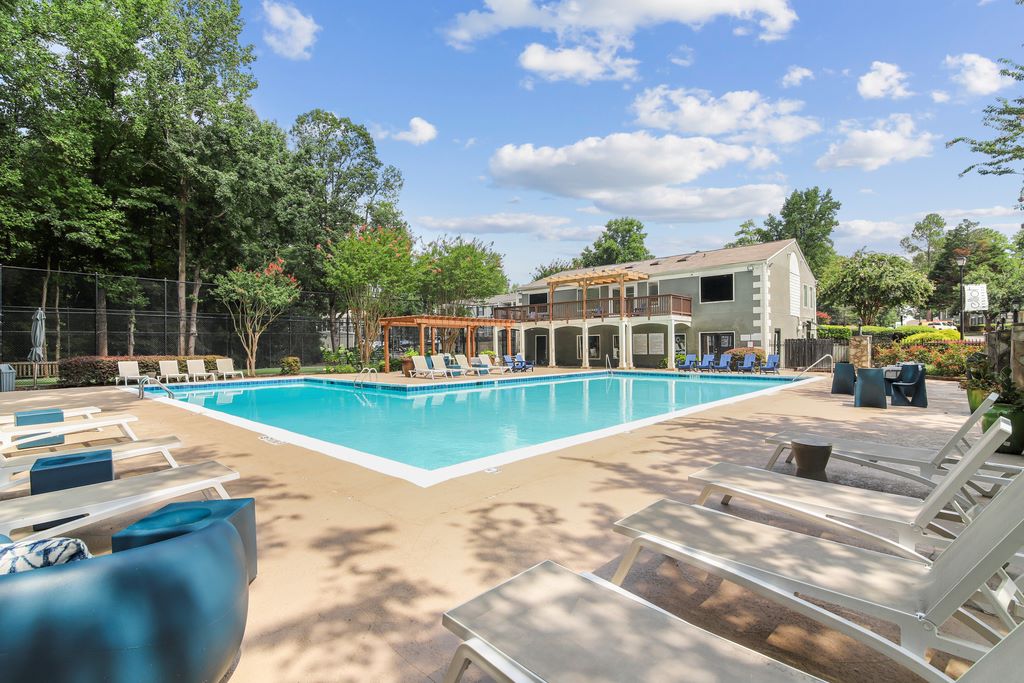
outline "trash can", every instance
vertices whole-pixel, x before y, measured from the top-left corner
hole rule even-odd
[[[12,365],[8,364],[0,364],[0,391],[4,392],[13,391],[15,390],[15,386],[16,372]]]

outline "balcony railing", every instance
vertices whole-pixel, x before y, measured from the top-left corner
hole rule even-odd
[[[686,296],[671,294],[625,298],[624,312],[619,298],[588,299],[584,310],[584,301],[557,302],[553,304],[538,304],[495,307],[493,317],[499,319],[509,319],[521,322],[532,322],[554,320],[601,320],[620,317],[643,318],[671,315],[692,316],[692,298]]]

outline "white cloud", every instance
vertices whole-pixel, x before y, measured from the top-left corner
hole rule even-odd
[[[785,187],[774,184],[754,184],[745,186],[722,188],[675,187],[658,186],[636,191],[605,191],[594,193],[591,198],[596,207],[608,213],[633,215],[652,220],[672,222],[690,222],[713,221],[765,215],[779,209],[785,199]]]
[[[422,145],[436,138],[438,132],[436,127],[421,117],[416,116],[410,119],[408,129],[401,131],[395,132],[384,130],[377,130],[375,134],[379,139],[389,138],[410,143],[417,146]]]
[[[948,92],[941,90],[933,90],[930,94],[932,100],[936,103],[944,103],[950,101],[950,96]]]
[[[904,72],[895,64],[879,61],[873,61],[870,70],[858,79],[858,92],[866,99],[876,99],[885,98],[898,99],[908,97],[913,94],[907,87],[908,74]]]
[[[988,95],[1013,84],[1015,80],[1001,73],[999,64],[992,60],[975,53],[965,53],[955,56],[949,55],[945,56],[944,65],[955,72],[950,78],[968,93],[974,95]]]
[[[560,216],[523,213],[495,213],[479,215],[452,217],[421,216],[418,221],[427,228],[437,232],[449,232],[459,234],[491,235],[496,234],[530,234],[546,240],[579,241],[588,241],[595,238],[602,228],[593,226],[583,227],[570,225],[570,219]]]
[[[275,53],[288,59],[299,60],[309,59],[312,55],[311,49],[321,28],[310,15],[304,15],[295,7],[288,3],[271,0],[263,0],[262,6],[269,28],[263,34],[263,38]]]
[[[967,219],[983,221],[987,219],[1014,216],[1012,217],[1024,218],[1024,213],[1019,209],[1011,206],[995,205],[997,206],[969,209],[965,209],[949,208],[935,211],[949,222]],[[920,217],[926,215],[922,213]]]
[[[817,167],[822,170],[835,168],[858,167],[866,171],[872,171],[892,163],[930,155],[935,141],[939,136],[928,132],[918,131],[912,117],[908,114],[892,114],[887,118],[876,121],[871,128],[866,129],[851,121],[843,121],[839,131],[846,136],[841,142],[831,144],[827,153],[817,160]]]
[[[693,48],[682,44],[669,58],[669,61],[674,64],[681,67],[689,67],[695,62],[695,52]]]
[[[814,76],[813,71],[805,67],[794,65],[789,67],[782,79],[782,85],[784,88],[797,87],[805,80],[813,80]]]
[[[538,43],[532,43],[526,47],[519,57],[520,66],[548,81],[571,80],[581,83],[585,83],[596,80],[622,80],[636,78],[637,60],[618,57],[614,48],[591,49],[583,46],[567,48],[550,49]]]
[[[670,89],[664,85],[646,90],[636,97],[632,106],[638,123],[652,128],[704,135],[729,135],[733,141],[754,141],[762,143],[792,143],[820,131],[822,126],[813,118],[795,114],[803,108],[803,102],[796,100],[769,100],[756,91],[730,91],[717,98],[707,91],[695,89]]]
[[[907,231],[907,225],[896,221],[855,219],[851,220],[841,220],[837,228],[837,240],[848,242],[864,242],[884,240],[890,240],[902,237]]]

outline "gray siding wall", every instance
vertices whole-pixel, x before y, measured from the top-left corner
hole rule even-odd
[[[700,303],[699,276],[659,280],[660,293],[690,296],[693,302],[693,326],[686,331],[686,353],[700,353],[700,334],[712,332],[734,332],[736,346],[745,345],[741,340],[741,335],[752,335],[760,332],[760,328],[754,324],[755,318],[760,318],[752,312],[758,303],[753,300],[755,277],[759,277],[757,271],[751,272],[745,268],[733,272],[734,282],[734,300],[730,302]]]

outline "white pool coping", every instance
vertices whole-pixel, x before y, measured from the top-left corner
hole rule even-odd
[[[301,447],[390,476],[395,477],[425,488],[456,478],[493,469],[522,460],[685,416],[706,410],[766,396],[800,385],[820,381],[822,377],[809,376],[803,379],[782,383],[763,389],[617,425],[523,447],[432,470],[417,467],[372,454],[291,431],[164,396],[151,396],[147,398],[212,418],[283,442]],[[563,379],[564,375],[553,376],[552,379]]]

